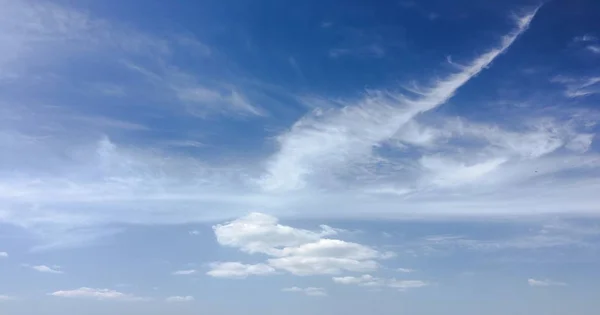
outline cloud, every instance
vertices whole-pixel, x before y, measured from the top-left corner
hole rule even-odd
[[[196,230],[193,230],[188,232],[190,235],[194,235],[195,236],[200,235],[200,231]]]
[[[427,286],[429,285],[428,283],[420,280],[399,280],[394,278],[390,279],[387,279],[375,277],[368,274],[357,277],[352,276],[338,277],[333,277],[332,280],[336,283],[346,285],[357,285],[367,287],[387,287],[403,291],[405,290]]]
[[[584,35],[575,37],[573,40],[575,42],[593,42],[598,41],[598,38],[595,36],[590,34],[586,34]]]
[[[9,256],[7,252],[0,252],[0,258],[5,258]]]
[[[9,301],[16,300],[16,298],[12,296],[4,295],[0,295],[0,302],[5,301]]]
[[[564,76],[556,76],[551,79],[551,82],[563,85],[565,89],[564,95],[570,98],[577,98],[584,97],[600,93],[600,77],[590,77],[576,78]]]
[[[415,271],[414,269],[404,268],[397,268],[396,270],[403,273],[411,273]]]
[[[289,226],[279,224],[278,219],[272,216],[260,213],[252,213],[245,216],[224,224],[214,225],[213,229],[220,245],[239,248],[243,251],[251,254],[256,253],[260,253],[272,255],[279,255],[283,247],[296,246],[307,243],[317,241],[322,237],[337,234],[336,230],[323,226],[321,231],[312,231],[294,228]]]
[[[531,279],[531,278],[527,281],[530,286],[535,287],[539,287],[558,286],[566,286],[567,284],[562,282],[552,281],[547,279],[545,280],[539,280]]]
[[[27,230],[37,241],[37,250],[86,245],[121,232],[116,226],[219,222],[244,215],[251,208],[282,218],[423,219],[502,217],[555,214],[586,215],[597,214],[600,157],[593,151],[592,113],[581,114],[587,119],[561,116],[554,120],[541,117],[510,117],[504,125],[443,116],[437,109],[486,68],[492,66],[526,28],[534,13],[520,18],[516,29],[500,39],[500,44],[462,64],[453,66],[456,70],[411,91],[368,90],[363,97],[336,99],[316,95],[307,105],[315,110],[285,129],[287,120],[273,117],[279,131],[274,152],[265,152],[264,137],[247,142],[252,151],[251,157],[220,142],[221,135],[199,145],[190,135],[169,139],[154,139],[158,132],[168,132],[135,117],[99,115],[73,117],[65,112],[86,109],[44,99],[42,107],[11,100],[0,100],[0,151],[7,151],[0,164],[0,221]],[[145,120],[160,116],[169,119],[172,108],[177,108],[175,117],[216,114],[254,115],[250,105],[266,116],[251,92],[236,84],[188,73],[176,65],[174,56],[188,51],[178,48],[182,41],[169,36],[153,36],[73,10],[50,4],[12,1],[2,13],[1,26],[20,31],[3,38],[1,66],[21,75],[20,79],[34,77],[20,70],[80,65],[74,61],[109,64],[125,72],[136,83],[137,95],[126,86],[123,97],[161,107],[144,113]],[[358,259],[337,255],[338,247],[359,249],[348,242],[335,244],[326,255],[301,255],[296,248],[307,244],[326,245],[322,239],[337,239],[341,233],[326,227],[309,230],[290,227],[260,216],[241,219],[213,227],[219,244],[259,256],[266,255],[264,263],[280,266],[278,270],[304,274],[319,273],[372,272],[384,254],[371,259]],[[233,127],[222,134],[232,140],[241,129]],[[197,59],[218,58],[218,51],[210,50]],[[229,128],[231,121],[205,122]],[[84,82],[85,92],[91,94],[89,82]],[[548,108],[543,115],[557,114]],[[28,67],[33,62],[46,66]]]
[[[600,45],[590,45],[586,47],[589,51],[595,54],[600,54]]]
[[[238,262],[218,262],[210,264],[211,270],[206,273],[208,275],[213,277],[222,278],[232,278],[243,279],[249,276],[254,275],[260,276],[276,274],[276,270],[272,267],[268,265],[264,264],[245,264]]]
[[[313,287],[302,288],[296,287],[288,287],[290,288],[285,288],[281,290],[284,292],[293,292],[300,293],[304,294],[308,296],[320,297],[327,296],[327,292],[323,288]]]
[[[183,302],[190,302],[195,300],[193,296],[170,296],[165,299],[166,302],[174,303]]]
[[[312,231],[279,224],[277,218],[262,213],[253,213],[224,224],[215,225],[213,228],[219,244],[238,248],[242,251],[251,254],[259,253],[274,257],[267,260],[271,273],[276,269],[286,271],[296,275],[336,274],[344,271],[363,272],[376,270],[379,266],[377,260],[390,258],[394,254],[389,252],[383,253],[364,245],[340,240],[324,238],[327,236],[336,235],[339,230],[321,224],[321,231]],[[246,274],[246,265],[234,263],[241,271],[242,276]]]
[[[47,273],[60,274],[64,273],[64,272],[58,269],[61,267],[55,266],[52,269],[51,267],[44,265],[37,265],[35,266],[31,266],[32,269],[38,271],[38,272]]]
[[[333,170],[338,170],[342,167],[351,167],[359,163],[373,159],[373,149],[393,137],[399,129],[419,114],[432,110],[443,104],[454,95],[456,91],[484,69],[502,53],[506,51],[512,44],[527,28],[535,15],[535,11],[519,18],[517,29],[502,38],[501,45],[477,57],[460,71],[436,82],[430,88],[423,88],[423,93],[419,98],[411,99],[399,94],[376,92],[367,96],[356,104],[349,104],[341,110],[324,113],[317,111],[295,123],[289,132],[283,134],[278,137],[279,150],[268,163],[267,172],[259,183],[265,191],[284,191],[297,190],[306,186],[307,181],[312,174],[324,175]]]
[[[187,270],[178,270],[173,272],[172,275],[191,275],[196,273],[197,271],[194,269],[191,269]]]
[[[128,301],[144,301],[148,300],[147,298],[137,297],[133,295],[122,293],[114,290],[108,289],[97,289],[86,287],[80,287],[82,288],[71,290],[62,290],[51,293],[48,294],[55,297],[72,298],[79,298],[88,299],[105,300]]]

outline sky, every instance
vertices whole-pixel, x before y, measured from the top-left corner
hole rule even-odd
[[[600,307],[600,216],[600,147],[597,140],[600,103],[600,2],[592,0],[422,1],[313,0],[299,1],[255,0],[145,1],[0,0],[0,313],[8,315],[129,314],[159,315],[166,314],[399,314],[595,314]]]

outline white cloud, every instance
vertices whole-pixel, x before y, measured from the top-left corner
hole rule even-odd
[[[557,286],[564,286],[568,285],[566,283],[554,281],[546,279],[545,280],[541,280],[531,279],[531,278],[527,281],[530,286],[534,287],[538,287]]]
[[[596,94],[600,93],[600,77],[589,77],[577,78],[562,76],[556,76],[549,81],[560,84],[564,86],[565,90],[564,95],[570,98],[576,98],[585,97]]]
[[[277,218],[261,213],[252,213],[227,223],[212,226],[218,241],[221,245],[240,248],[243,251],[251,254],[256,253],[262,253],[272,255],[280,255],[283,247],[296,246],[307,243],[317,241],[324,236],[337,234],[335,230],[324,226],[321,231],[314,231],[299,229],[284,225],[279,224]]]
[[[55,297],[72,298],[80,298],[102,300],[134,301],[144,301],[149,299],[143,298],[109,289],[97,289],[86,287],[80,287],[82,288],[71,290],[62,290],[51,293],[48,294]]]
[[[190,236],[191,235],[195,235],[194,236],[200,235],[200,231],[196,230],[191,230],[193,231],[189,231]]]
[[[193,296],[170,296],[165,299],[166,302],[174,303],[181,302],[190,302],[195,300]]]
[[[191,275],[196,273],[197,271],[194,269],[190,269],[186,270],[178,270],[173,272],[172,275]]]
[[[415,271],[414,269],[404,268],[397,268],[396,270],[403,273],[411,273]]]
[[[295,292],[304,294],[308,296],[312,296],[319,297],[327,296],[327,292],[324,288],[312,287],[303,288],[295,287],[288,287],[290,288],[285,288],[281,290],[284,292]]]
[[[0,258],[5,258],[9,256],[7,252],[0,252]]]
[[[279,224],[277,218],[262,213],[253,213],[224,224],[213,226],[218,241],[221,245],[236,247],[249,254],[260,253],[275,257],[267,260],[268,265],[272,268],[286,271],[296,275],[337,274],[343,271],[361,272],[374,271],[379,265],[376,260],[390,258],[394,254],[389,252],[382,253],[365,245],[333,239],[323,238],[329,235],[336,235],[339,230],[321,224],[321,231],[312,231]],[[236,263],[236,267],[240,268],[242,276],[246,274],[246,265]]]
[[[12,296],[6,295],[0,295],[0,302],[4,301],[8,301],[15,300],[16,298]]]
[[[598,40],[599,39],[595,36],[591,34],[586,34],[584,35],[575,37],[573,40],[575,42],[593,42]]]
[[[589,51],[595,54],[600,54],[600,45],[591,45],[586,47]]]
[[[245,264],[238,262],[218,262],[210,264],[211,270],[206,273],[208,275],[213,277],[222,278],[233,278],[242,279],[252,275],[256,275],[259,276],[276,274],[276,270],[272,267],[268,265],[264,264]]]
[[[387,287],[403,291],[409,289],[424,287],[429,285],[428,283],[420,280],[399,280],[394,278],[390,279],[387,279],[375,277],[368,274],[366,274],[359,277],[350,276],[340,277],[333,277],[332,279],[335,283],[347,285],[357,285],[367,287]]]
[[[311,275],[336,274],[343,272],[341,271],[362,272],[375,271],[379,266],[377,262],[372,260],[357,260],[345,258],[331,257],[314,257],[290,256],[273,259],[269,259],[268,263],[275,268],[284,270],[296,275],[302,276]]]
[[[565,147],[570,150],[581,153],[583,153],[587,152],[593,142],[594,134],[578,134],[569,141]]]
[[[60,274],[64,273],[63,271],[59,270],[61,268],[57,266],[53,266],[54,268],[44,265],[37,265],[35,266],[31,266],[32,269],[38,271],[38,272],[47,273]]]
[[[460,72],[455,73],[435,83],[432,87],[423,89],[423,95],[416,99],[410,99],[402,95],[387,93],[375,93],[369,95],[357,104],[351,104],[338,111],[331,111],[324,114],[316,112],[296,122],[289,132],[279,136],[278,141],[280,149],[271,159],[268,164],[268,171],[259,183],[266,191],[284,191],[295,190],[305,187],[308,179],[313,173],[322,176],[326,172],[355,164],[373,158],[373,149],[393,137],[399,129],[408,123],[417,115],[431,110],[443,104],[453,96],[458,89],[483,70],[499,55],[508,49],[518,36],[524,32],[535,15],[535,12],[518,19],[518,28],[502,38],[501,45],[475,58],[469,65],[462,67]]]
[[[371,90],[360,100],[327,100],[311,104],[329,108],[315,110],[278,136],[276,152],[265,159],[262,151],[251,158],[240,159],[211,155],[227,151],[234,156],[244,156],[244,152],[218,149],[198,155],[172,152],[122,134],[153,127],[116,118],[77,119],[78,126],[94,125],[93,132],[67,126],[47,113],[55,104],[42,108],[0,101],[0,151],[12,152],[0,162],[0,221],[25,229],[39,241],[38,249],[83,245],[121,231],[107,226],[135,224],[174,224],[219,221],[242,215],[249,209],[257,209],[284,218],[339,218],[422,219],[454,217],[518,216],[536,214],[597,214],[599,181],[597,174],[600,159],[589,144],[591,130],[580,131],[577,123],[562,121],[526,125],[532,118],[508,119],[510,126],[432,123],[428,119],[464,85],[505,52],[531,19],[531,15],[520,20],[518,29],[502,38],[501,44],[461,66],[456,71],[406,95],[394,92]],[[253,114],[247,107],[256,105],[252,94],[234,85],[209,82],[178,70],[168,59],[173,47],[170,39],[154,37],[95,18],[91,15],[48,4],[13,1],[1,12],[0,28],[20,31],[2,38],[0,64],[13,70],[54,66],[83,51],[100,51],[102,56],[76,55],[85,59],[106,56],[99,63],[118,60],[144,79],[139,81],[143,94],[160,103],[174,100],[202,113],[215,103],[231,102],[224,112]],[[341,234],[325,227],[313,230],[292,228],[264,217],[250,217],[214,227],[220,244],[270,258],[277,265],[297,273],[336,272],[374,269],[381,258],[357,259],[334,255],[301,256],[294,248],[335,236]],[[106,129],[118,131],[115,142],[98,135]],[[195,147],[200,143],[175,141],[172,146]],[[558,127],[572,123],[572,130]],[[41,67],[28,67],[33,60]],[[583,93],[596,86],[583,87]],[[570,170],[583,170],[566,176]],[[133,97],[126,88],[125,97]],[[31,43],[30,38],[44,39]],[[201,142],[209,147],[211,140]],[[78,43],[87,49],[77,49]]]

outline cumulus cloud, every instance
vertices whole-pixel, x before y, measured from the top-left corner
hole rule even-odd
[[[242,279],[252,275],[262,276],[265,275],[271,275],[276,273],[276,270],[272,267],[268,265],[264,264],[245,264],[238,262],[217,262],[210,264],[211,270],[206,273],[208,275],[213,277],[222,278],[235,278]]]
[[[568,285],[566,283],[549,280],[548,279],[542,280],[538,280],[530,278],[530,279],[527,281],[530,286],[535,287],[539,287],[558,286],[564,286]]]
[[[344,271],[361,272],[372,271],[378,268],[377,260],[393,257],[393,253],[387,252],[383,253],[364,245],[324,237],[337,234],[338,230],[322,224],[320,231],[312,231],[279,224],[277,218],[269,215],[258,213],[252,213],[224,224],[220,224],[213,227],[219,244],[226,246],[236,247],[250,254],[259,253],[274,257],[267,260],[268,265],[272,268],[286,271],[296,275],[336,274]],[[233,262],[234,266],[242,269],[242,274],[246,274],[246,265]]]
[[[320,297],[327,296],[327,292],[324,288],[312,287],[303,288],[295,287],[288,287],[290,288],[285,288],[281,290],[284,292],[291,292],[300,293],[304,294],[308,296]]]
[[[272,255],[279,255],[282,247],[295,246],[319,240],[322,236],[335,235],[337,232],[329,227],[323,226],[321,231],[314,231],[299,229],[284,225],[279,224],[278,219],[272,216],[260,213],[252,213],[245,216],[224,224],[215,225],[213,229],[220,245],[239,248],[243,251],[249,253],[260,253]]]
[[[186,270],[178,270],[173,272],[172,275],[191,275],[196,273],[197,271],[194,269],[190,269]]]
[[[34,266],[31,266],[32,269],[37,271],[39,272],[46,273],[61,274],[65,272],[61,271],[59,266],[55,266],[51,267],[44,265],[38,265]]]
[[[195,300],[193,296],[170,296],[165,299],[166,302],[174,303],[185,302],[190,302]]]
[[[142,301],[149,300],[146,298],[138,297],[133,295],[124,293],[109,289],[97,289],[86,287],[80,287],[82,288],[71,290],[62,290],[49,293],[49,295],[57,297],[68,298],[80,298],[87,299],[106,300],[129,301]]]

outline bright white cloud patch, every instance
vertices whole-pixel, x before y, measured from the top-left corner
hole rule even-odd
[[[165,299],[166,302],[175,303],[186,302],[190,302],[195,300],[193,296],[170,296]]]
[[[292,292],[306,294],[304,295],[311,296],[320,297],[327,296],[327,292],[324,288],[312,287],[303,288],[295,287],[288,287],[290,288],[285,288],[281,290],[284,292]]]
[[[247,253],[259,253],[274,257],[267,260],[268,266],[297,275],[337,274],[343,271],[358,272],[366,272],[376,270],[379,266],[377,260],[389,258],[395,254],[388,252],[382,253],[368,246],[325,237],[331,235],[336,235],[338,230],[325,225],[321,225],[321,231],[312,231],[279,224],[277,218],[262,213],[253,213],[243,217],[224,224],[213,226],[218,242],[222,245],[236,247]],[[246,265],[231,262],[231,267],[236,267],[242,275],[246,274]],[[218,274],[223,267],[218,264],[213,266],[212,272]]]
[[[9,256],[7,252],[0,252],[0,258],[5,258]]]
[[[191,275],[196,273],[197,271],[194,269],[189,269],[187,270],[178,270],[173,272],[172,274],[175,275]]]
[[[554,281],[547,279],[541,280],[531,279],[531,278],[527,281],[530,286],[535,287],[539,287],[558,286],[566,286],[567,284],[563,282]]]
[[[106,300],[129,301],[143,301],[148,299],[146,298],[138,297],[130,294],[126,294],[121,292],[109,289],[97,289],[86,287],[80,287],[82,288],[71,290],[62,290],[51,293],[48,294],[55,297],[70,298],[82,298],[87,299]]]
[[[249,253],[261,253],[271,255],[280,255],[282,248],[290,246],[296,246],[319,240],[322,236],[335,235],[336,231],[328,227],[323,226],[321,231],[313,231],[295,228],[279,224],[277,218],[261,213],[253,213],[224,224],[214,225],[213,229],[220,245],[240,248],[243,251]]]
[[[265,275],[271,275],[276,273],[276,270],[272,267],[268,265],[264,264],[245,264],[237,262],[218,262],[210,264],[211,270],[207,272],[207,275],[214,277],[221,278],[245,278],[254,275],[258,276]]]

